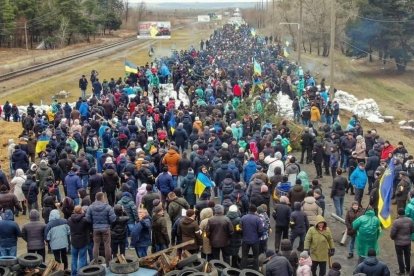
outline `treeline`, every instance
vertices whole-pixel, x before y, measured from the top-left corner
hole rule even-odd
[[[79,41],[89,41],[91,37],[97,34],[103,34],[121,28],[124,5],[122,0],[0,0],[0,47],[25,47],[26,43],[26,33],[29,48],[36,48],[39,43],[44,43],[45,48],[51,48],[60,47],[72,44]]]

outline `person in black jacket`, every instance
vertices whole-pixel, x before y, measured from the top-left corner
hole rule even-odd
[[[94,202],[95,200],[95,195],[99,192],[101,192],[104,184],[103,178],[101,174],[97,174],[97,172],[96,168],[91,168],[89,171],[89,176],[88,183],[90,190],[90,198],[91,202]]]
[[[375,178],[374,174],[376,170],[380,164],[380,159],[379,157],[374,150],[372,150],[372,149],[368,151],[368,157],[366,161],[365,168],[368,178],[368,195],[369,195],[373,187],[374,181],[375,183]]]
[[[321,143],[316,143],[313,149],[312,155],[316,171],[317,176],[315,177],[319,178],[322,178],[322,165],[324,152],[323,147]]]
[[[337,175],[333,181],[333,183],[331,193],[331,197],[334,203],[336,214],[340,217],[344,216],[343,215],[343,205],[344,201],[345,191],[348,187],[349,184],[347,178],[345,178],[342,174],[342,170],[343,169],[339,168],[335,171]]]
[[[306,163],[308,164],[311,162],[312,158],[312,151],[314,143],[314,139],[313,135],[309,133],[309,128],[307,127],[305,127],[304,132],[301,137],[300,143],[301,143],[302,150],[301,151],[301,157],[300,164],[303,164],[304,157],[305,151],[307,155],[306,158]]]
[[[275,251],[277,252],[279,251],[280,243],[282,239],[288,238],[289,226],[290,219],[291,213],[291,209],[289,205],[288,204],[288,198],[285,196],[281,196],[280,199],[280,203],[276,203],[272,215],[275,220],[276,227],[275,228]]]
[[[114,212],[116,216],[116,220],[111,225],[111,244],[112,254],[114,258],[117,256],[118,252],[122,255],[122,254],[125,255],[126,243],[127,236],[128,232],[127,227],[129,218],[123,210],[122,206],[118,204],[117,203],[114,207]]]
[[[289,223],[291,230],[290,240],[292,245],[293,245],[296,238],[298,237],[300,238],[299,245],[297,249],[298,252],[302,252],[304,248],[304,244],[305,236],[309,227],[309,221],[308,221],[306,213],[301,210],[301,206],[302,206],[300,202],[295,202],[293,203],[294,207],[294,211],[291,214]]]
[[[81,95],[82,99],[85,99],[86,97],[86,91],[88,83],[88,81],[85,76],[86,75],[82,75],[82,76],[79,80],[79,87],[81,91]]]
[[[71,245],[71,253],[72,257],[71,266],[71,270],[73,275],[77,275],[77,270],[87,265],[87,250],[89,242],[91,227],[90,223],[85,219],[85,215],[82,207],[79,205],[74,208],[74,212],[68,220],[68,224],[70,229]]]

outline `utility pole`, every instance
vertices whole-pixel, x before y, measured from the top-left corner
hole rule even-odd
[[[127,0],[125,4],[125,23],[129,22],[128,21],[129,11],[129,1]]]
[[[329,98],[332,102],[334,95],[334,56],[335,36],[335,31],[336,19],[335,21],[336,15],[335,10],[336,0],[331,0],[331,17],[330,42],[330,53],[329,51],[330,57],[330,85]]]
[[[298,64],[301,65],[301,60],[302,36],[302,31],[301,27],[303,27],[303,0],[299,0],[300,7],[299,8],[299,13],[300,11],[299,17],[298,34],[298,44],[297,48],[298,54]]]
[[[28,54],[28,43],[27,28],[27,21],[26,19],[24,27],[25,33],[25,37],[26,51]]]

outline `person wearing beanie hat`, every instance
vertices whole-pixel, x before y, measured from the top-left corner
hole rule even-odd
[[[227,251],[232,235],[234,231],[232,223],[229,218],[224,215],[224,207],[218,203],[214,208],[214,216],[209,219],[205,230],[208,238],[209,238],[212,251],[212,259],[220,260],[220,252],[225,263],[230,263],[230,256]]]
[[[394,241],[396,254],[399,268],[399,275],[404,275],[410,271],[411,267],[410,259],[411,253],[411,236],[414,232],[414,225],[411,218],[405,216],[405,210],[402,208],[398,208],[398,215],[397,219],[393,222],[390,234],[390,238]]]
[[[182,197],[176,196],[178,195],[174,192],[170,192],[168,195],[168,202],[169,202],[167,210],[169,216],[171,220],[172,226],[176,220],[176,219],[180,217],[182,213],[182,210],[186,210],[190,209],[190,207],[187,201]]]
[[[74,212],[68,220],[67,222],[70,229],[70,238],[72,257],[71,266],[71,270],[76,276],[78,269],[86,266],[87,262],[86,254],[88,245],[90,240],[90,236],[86,234],[90,232],[90,226],[89,222],[85,219],[85,215],[81,206],[77,205],[74,209]]]
[[[314,198],[316,199],[316,203],[321,207],[322,211],[322,216],[324,216],[325,206],[325,198],[320,189],[314,189],[313,194]]]
[[[378,260],[376,256],[377,256],[377,253],[375,249],[371,248],[369,250],[368,248],[367,256],[363,261],[359,263],[353,273],[353,275],[368,276],[387,275],[385,276],[392,275],[389,270],[388,266],[383,262]],[[399,274],[402,275],[406,275],[405,273],[403,274]]]
[[[258,260],[260,245],[260,238],[262,234],[265,231],[262,222],[260,218],[257,214],[257,207],[252,204],[249,207],[249,213],[245,215],[241,218],[241,228],[243,229],[242,246],[242,254],[241,267],[246,269],[247,263],[248,253],[251,247],[253,254],[254,262],[253,265],[253,269],[258,270],[259,266]]]
[[[266,254],[267,262],[263,263],[262,271],[264,275],[281,275],[285,276],[295,275],[294,273],[294,269],[286,257],[278,255],[272,250],[267,250],[265,254]]]
[[[23,225],[21,233],[23,240],[25,240],[27,244],[27,248],[28,252],[40,254],[45,262],[45,247],[44,232],[46,225],[43,221],[40,221],[40,213],[36,209],[32,209],[29,214],[30,223]]]
[[[280,243],[282,239],[287,239],[288,237],[289,225],[291,213],[291,209],[289,205],[288,206],[289,201],[287,197],[285,196],[281,196],[280,198],[280,202],[275,204],[274,206],[274,210],[272,214],[273,218],[274,218],[276,223],[275,232],[275,250],[278,254],[280,246]]]
[[[332,265],[332,266],[327,275],[328,276],[340,276],[341,274],[340,270],[342,269],[341,264],[337,262],[333,262]]]
[[[312,268],[312,260],[307,251],[304,251],[300,253],[298,264],[299,264],[296,273],[297,276],[308,276],[312,275],[311,266]]]
[[[128,230],[130,234],[136,222],[138,222],[138,216],[137,207],[134,202],[132,195],[128,192],[123,192],[122,195],[121,199],[117,202],[117,204],[122,206],[124,211],[129,218],[128,223]],[[127,242],[126,246],[129,247]]]
[[[354,252],[353,254],[356,237],[356,233],[354,229],[352,228],[352,224],[356,219],[362,215],[363,215],[364,211],[362,207],[360,207],[357,201],[353,201],[351,205],[351,207],[348,211],[345,218],[345,222],[347,230],[347,235],[351,238],[348,245],[348,259],[353,258],[354,254]]]
[[[181,187],[183,192],[183,196],[190,206],[191,209],[195,206],[196,202],[195,188],[196,178],[195,174],[192,168],[189,168],[188,171],[181,181]],[[180,165],[181,163],[182,159],[181,161],[180,159]],[[190,162],[188,159],[186,160]],[[183,155],[185,154],[184,152]]]
[[[397,205],[397,210],[401,208],[405,209],[408,197],[408,195],[410,191],[412,183],[411,182],[408,173],[405,171],[400,171],[399,174],[399,179],[400,179],[395,190],[395,198]]]

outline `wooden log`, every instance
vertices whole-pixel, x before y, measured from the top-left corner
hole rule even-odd
[[[188,241],[187,241],[174,246],[172,246],[168,248],[155,253],[154,253],[142,258],[140,258],[140,263],[143,262],[150,260],[150,261],[155,259],[162,255],[163,253],[167,253],[172,251],[175,249],[179,249],[184,247],[195,243],[195,240],[193,239]]]
[[[122,254],[117,254],[117,258],[119,263],[122,264],[127,264],[127,262],[125,258]]]
[[[54,270],[56,265],[56,261],[54,260],[50,260],[48,263],[46,268],[42,275],[43,276],[47,276]]]

